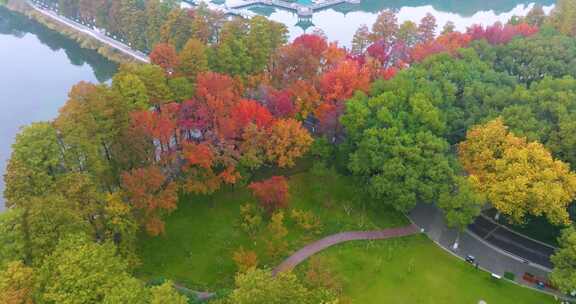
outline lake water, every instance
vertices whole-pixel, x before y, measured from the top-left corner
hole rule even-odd
[[[0,175],[3,175],[6,162],[10,155],[10,148],[20,127],[35,121],[50,120],[56,116],[60,107],[65,103],[69,88],[79,81],[85,81],[100,82],[109,80],[116,69],[116,65],[107,60],[96,52],[80,48],[77,44],[61,35],[23,17],[10,12],[0,6],[0,103],[3,109],[0,113]],[[4,185],[2,178],[0,184],[0,193],[3,193]],[[3,197],[0,201],[0,211],[4,208]]]
[[[359,5],[349,4],[338,5],[316,13],[309,19],[300,19],[296,13],[284,10],[267,7],[254,7],[249,9],[253,12],[264,15],[273,20],[286,24],[289,29],[289,34],[292,39],[304,33],[309,33],[317,29],[322,30],[331,41],[339,41],[342,46],[350,47],[353,35],[360,26],[365,24],[370,27],[375,21],[379,12],[385,9],[393,9],[397,14],[399,23],[409,20],[417,23],[428,13],[432,13],[436,18],[440,30],[446,22],[451,21],[455,23],[456,29],[462,31],[471,25],[476,24],[490,25],[498,21],[505,23],[514,15],[523,16],[537,3],[542,5],[547,13],[554,7],[555,0],[416,0],[363,0]],[[243,0],[225,0],[229,6]],[[306,2],[310,0],[299,0]]]
[[[21,16],[12,13],[0,6],[0,104],[4,107],[0,114],[0,175],[3,175],[6,162],[10,155],[10,147],[20,127],[35,121],[49,120],[55,117],[59,108],[64,104],[69,88],[78,81],[107,82],[116,70],[117,66],[93,51],[82,49],[76,43]],[[291,39],[305,32],[310,32],[317,28],[323,30],[330,40],[339,40],[343,46],[349,46],[353,35],[357,28],[363,24],[371,25],[376,19],[378,12],[384,9],[394,9],[398,14],[399,21],[411,20],[417,22],[428,12],[436,16],[439,26],[452,20],[461,31],[473,23],[491,24],[497,21],[505,22],[514,15],[524,15],[534,4],[534,0],[363,0],[359,5],[341,5],[316,13],[308,20],[300,20],[296,14],[282,10],[265,7],[254,8],[251,10],[288,25]],[[537,0],[548,11],[552,9],[555,0]],[[0,193],[3,193],[4,183],[0,180]],[[229,5],[241,0],[225,0]],[[0,195],[0,210],[4,208],[3,200]],[[298,0],[309,4],[312,0]]]

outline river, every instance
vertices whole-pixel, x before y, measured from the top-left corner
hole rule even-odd
[[[68,90],[74,84],[80,81],[105,82],[109,80],[118,66],[93,51],[82,49],[73,41],[19,15],[10,12],[0,6],[0,104],[4,107],[0,114],[0,174],[3,175],[6,162],[10,155],[10,148],[20,127],[35,121],[49,120],[55,117],[59,108],[64,104]],[[363,24],[371,25],[375,20],[379,11],[388,8],[393,9],[397,12],[399,21],[411,20],[417,22],[428,12],[432,13],[437,19],[440,26],[449,21],[453,21],[457,29],[462,30],[473,23],[491,24],[497,21],[505,22],[514,15],[524,15],[534,4],[534,0],[364,0],[358,5],[347,4],[337,6],[314,14],[310,20],[300,20],[296,14],[282,10],[265,7],[252,8],[252,11],[288,25],[290,38],[321,28],[330,40],[339,40],[343,46],[348,46],[356,29]],[[537,0],[548,11],[552,9],[555,0]],[[0,195],[0,212],[4,207],[3,199]],[[225,0],[228,5],[241,0]],[[4,188],[3,180],[0,180],[0,194]]]

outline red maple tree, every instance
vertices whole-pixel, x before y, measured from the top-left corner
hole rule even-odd
[[[289,185],[287,179],[282,176],[274,176],[268,179],[258,182],[253,182],[247,187],[252,190],[253,195],[258,199],[265,210],[271,215],[275,210],[288,207],[289,199]]]

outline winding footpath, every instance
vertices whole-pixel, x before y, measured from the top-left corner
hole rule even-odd
[[[357,240],[378,240],[401,237],[407,236],[419,233],[419,229],[414,225],[409,225],[407,226],[374,231],[358,231],[344,232],[328,236],[304,247],[285,260],[273,270],[273,274],[290,270],[311,256],[325,249],[340,243]]]
[[[420,232],[419,228],[412,224],[407,226],[373,231],[352,231],[339,233],[325,237],[306,246],[296,252],[291,256],[285,260],[272,271],[273,275],[286,271],[289,271],[313,255],[319,252],[335,245],[350,241],[361,240],[380,240],[407,236],[416,234]],[[188,289],[181,285],[175,284],[175,288],[185,291],[195,293],[200,301],[207,300],[215,296],[215,293],[194,291]]]

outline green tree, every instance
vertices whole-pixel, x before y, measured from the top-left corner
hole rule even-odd
[[[132,110],[142,110],[149,109],[151,105],[150,105],[146,87],[139,77],[133,74],[123,73],[119,73],[114,76],[112,83],[112,89],[127,102]]]
[[[22,208],[10,208],[0,214],[0,267],[12,261],[20,260],[24,260],[25,256],[25,240],[22,233],[21,226],[22,221],[20,220],[24,211]]]
[[[161,67],[154,65],[147,64],[147,65],[128,64],[121,66],[120,73],[124,73],[133,74],[137,76],[146,88],[147,95],[148,95],[150,104],[154,105],[158,105],[172,101],[173,97],[169,87],[168,86],[164,71]]]
[[[121,168],[116,160],[116,152],[114,148],[118,147],[124,131],[129,128],[131,120],[129,112],[130,108],[129,104],[106,86],[102,85],[97,85],[81,82],[73,87],[70,93],[69,98],[64,107],[60,110],[60,114],[54,123],[61,135],[61,140],[64,144],[66,165],[69,170],[73,171],[88,172],[103,189],[112,189],[118,185],[118,172]]]
[[[484,41],[474,42],[472,45],[484,60],[492,65],[496,71],[507,73],[515,77],[521,82],[529,85],[546,77],[562,77],[569,75],[576,78],[576,40],[562,35],[551,35],[542,33],[529,38],[519,39],[515,39],[509,43],[496,46],[490,46]]]
[[[143,283],[138,282],[127,273],[127,265],[116,253],[115,247],[110,243],[98,244],[88,240],[85,236],[73,235],[62,240],[55,249],[46,259],[39,271],[41,299],[48,303],[77,304],[88,303],[144,303],[132,300],[137,295],[145,295]],[[117,302],[113,299],[122,301]]]
[[[576,231],[572,226],[570,228],[563,230],[558,240],[560,247],[551,258],[554,268],[550,276],[551,281],[564,293],[569,293],[576,290]]]
[[[444,211],[447,223],[449,227],[455,227],[464,230],[468,224],[472,223],[476,217],[480,214],[482,207],[488,202],[483,194],[477,193],[467,178],[459,176],[455,178],[455,183],[446,190],[441,193],[438,202],[438,206]]]
[[[181,50],[190,37],[192,37],[192,19],[189,15],[187,11],[178,7],[174,7],[168,14],[164,23],[161,28],[160,35],[162,42],[172,44],[177,50]]]
[[[94,235],[90,228],[89,224],[71,205],[67,200],[60,196],[53,195],[49,196],[32,198],[28,205],[16,220],[18,230],[14,232],[21,235],[18,238],[23,240],[24,251],[25,257],[24,261],[34,264],[38,263],[49,253],[56,247],[61,238],[73,233],[77,234]]]
[[[404,21],[406,22],[402,23],[398,30],[397,34],[397,38],[402,41],[409,47],[413,47],[418,41],[419,37],[417,24],[411,21]]]
[[[576,126],[574,122],[576,118],[576,80],[570,77],[560,79],[547,78],[527,88],[519,86],[509,98],[509,106],[503,110],[502,115],[506,123],[514,133],[534,141],[540,141],[553,152],[556,157],[568,162],[574,167],[576,163],[576,156],[573,152],[576,148]]]
[[[270,271],[258,269],[250,269],[245,272],[237,274],[235,282],[236,287],[229,296],[229,302],[236,304],[295,304],[302,304],[311,303],[310,298],[310,291],[300,283],[295,275],[289,272],[280,274],[273,276]]]
[[[208,59],[207,55],[206,46],[200,41],[196,39],[190,39],[184,46],[182,50],[179,54],[179,61],[180,63],[176,71],[181,75],[187,78],[193,84],[195,84],[197,75],[208,70]]]
[[[223,24],[221,42],[210,52],[209,61],[211,70],[234,76],[245,76],[250,75],[253,71],[254,62],[249,50],[246,39],[247,33],[247,26],[244,20],[236,20],[234,21]]]
[[[150,304],[187,304],[188,300],[185,296],[181,295],[177,292],[173,286],[172,282],[168,281],[161,285],[152,287],[150,290],[151,295]]]
[[[448,144],[442,139],[428,132],[411,133],[393,128],[383,128],[373,127],[364,131],[362,139],[356,144],[356,148],[350,155],[349,169],[355,174],[365,178],[371,194],[380,201],[389,204],[402,211],[408,211],[415,206],[417,202],[433,202],[438,198],[439,190],[444,185],[450,181],[452,171],[446,155],[448,151]]]
[[[548,23],[552,25],[559,31],[564,34],[569,35],[576,35],[576,1],[572,0],[558,0],[554,9],[551,14],[549,18]]]
[[[408,211],[419,201],[432,202],[438,198],[439,190],[451,180],[452,170],[447,157],[449,145],[440,135],[444,133],[446,124],[442,112],[434,105],[440,103],[438,91],[429,85],[416,86],[408,81],[394,78],[390,86],[383,87],[375,86],[373,98],[359,94],[347,102],[346,111],[341,120],[349,137],[350,153],[348,167],[352,172],[365,180],[372,195],[385,203],[390,204],[399,210]]]
[[[43,195],[50,192],[56,178],[62,171],[63,162],[56,129],[49,123],[34,123],[29,126],[24,128],[16,137],[15,142],[12,147],[12,154],[6,170],[5,177],[6,189],[4,193],[7,206],[21,206],[26,204],[31,197]]]
[[[173,98],[177,102],[181,102],[189,99],[193,97],[194,93],[194,87],[192,83],[188,79],[184,77],[177,77],[173,78],[169,78],[167,83],[172,93]]]
[[[130,268],[133,268],[140,263],[136,251],[136,247],[137,235],[139,231],[139,225],[134,216],[132,207],[122,199],[123,193],[118,191],[107,195],[106,204],[104,208],[106,230],[106,238],[114,241],[120,255],[125,258]]]
[[[167,5],[167,1],[154,0],[150,0],[146,2],[145,14],[146,14],[146,34],[147,49],[150,50],[157,44],[161,42],[161,34],[160,32],[163,24],[166,19],[169,12],[172,8]]]
[[[249,30],[246,36],[246,46],[250,55],[252,66],[250,70],[250,74],[258,73],[263,71],[268,63],[271,57],[280,46],[286,43],[287,39],[287,31],[286,26],[280,23],[272,21],[262,16],[257,16],[250,19],[248,26],[249,26]]]

